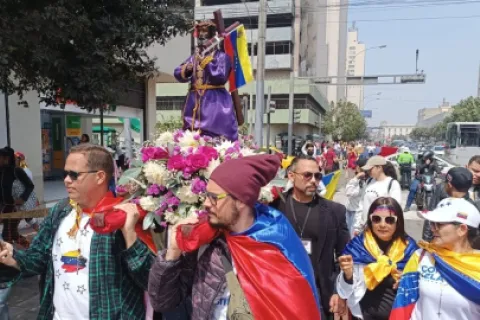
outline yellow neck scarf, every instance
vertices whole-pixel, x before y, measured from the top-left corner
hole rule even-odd
[[[399,238],[392,243],[387,255],[384,254],[379,247],[371,231],[367,229],[364,236],[364,245],[367,250],[376,260],[376,262],[368,264],[364,269],[364,276],[366,285],[369,290],[372,290],[390,274],[397,282],[402,274],[397,269],[397,262],[401,261],[404,257],[404,253],[407,246],[406,243]]]

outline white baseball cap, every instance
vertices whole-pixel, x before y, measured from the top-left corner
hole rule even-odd
[[[433,211],[423,213],[419,212],[418,215],[422,218],[433,222],[444,223],[448,223],[455,222],[477,228],[480,226],[480,213],[478,209],[475,205],[463,198],[446,198],[441,201]]]

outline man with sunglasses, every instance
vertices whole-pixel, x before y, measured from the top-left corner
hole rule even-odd
[[[25,251],[14,251],[11,245],[1,241],[0,258],[0,269],[8,267],[18,269],[17,275],[7,274],[0,270],[0,281],[8,281],[15,282],[25,277],[37,275],[42,275],[44,280],[38,319],[91,319],[95,320],[114,319],[145,319],[144,293],[147,289],[148,275],[154,256],[146,245],[137,238],[135,226],[139,218],[139,212],[134,204],[126,204],[113,207],[113,203],[120,203],[122,199],[114,198],[108,189],[108,184],[113,174],[113,159],[105,148],[85,143],[72,148],[65,164],[64,181],[69,197],[56,204],[45,219],[30,247]],[[126,219],[122,229],[110,232],[98,233],[91,228],[98,227],[101,220],[107,221],[106,214],[116,213],[115,209],[126,212]]]
[[[317,189],[322,177],[315,159],[308,156],[303,155],[295,158],[289,169],[288,175],[289,183],[294,186],[272,203],[272,206],[283,212],[288,219],[303,242],[305,249],[309,255],[315,272],[316,285],[319,289],[324,313],[327,317],[322,318],[333,317],[333,313],[341,313],[346,312],[345,301],[340,299],[335,292],[335,280],[339,272],[335,257],[340,255],[349,241],[350,236],[346,222],[346,210],[345,206],[318,196]]]

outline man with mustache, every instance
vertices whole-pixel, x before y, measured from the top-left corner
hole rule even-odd
[[[322,178],[316,160],[310,156],[302,155],[295,158],[290,167],[288,173],[289,184],[293,184],[293,188],[284,193],[273,202],[272,206],[283,212],[290,222],[301,239],[305,249],[309,255],[315,272],[315,279],[316,285],[319,290],[322,303],[322,310],[327,319],[335,313],[343,314],[346,310],[345,303],[335,292],[335,280],[339,272],[335,257],[340,255],[350,240],[350,236],[346,222],[346,210],[345,206],[325,199],[317,194],[317,188]]]

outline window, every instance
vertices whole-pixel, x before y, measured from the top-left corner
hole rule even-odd
[[[289,54],[292,52],[292,48],[293,46],[290,41],[281,41],[277,42],[267,42],[266,45],[266,55],[283,54]]]
[[[349,49],[352,50],[356,50],[356,46],[350,46]]]
[[[452,125],[448,127],[447,132],[447,139],[449,146],[450,149],[456,148],[457,140],[457,125]]]
[[[157,105],[157,110],[181,110],[184,108],[185,102],[185,97],[157,97],[156,101]]]

